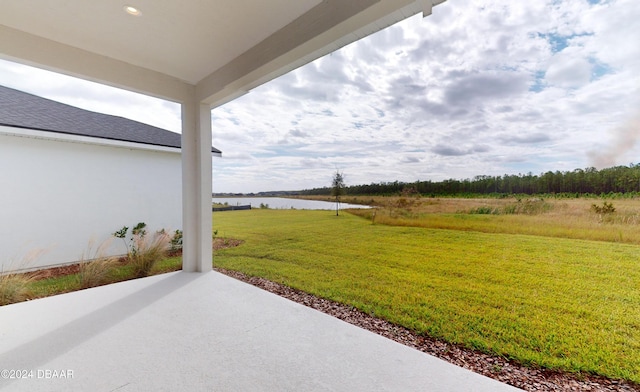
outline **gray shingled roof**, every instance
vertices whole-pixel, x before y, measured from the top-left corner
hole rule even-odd
[[[0,85],[0,125],[91,137],[168,147],[181,148],[181,135],[170,131],[121,117],[103,114],[89,111],[40,97]],[[218,149],[212,147],[212,153],[221,153]]]

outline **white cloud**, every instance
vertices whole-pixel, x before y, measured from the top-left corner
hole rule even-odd
[[[592,75],[592,66],[587,59],[574,54],[567,53],[564,51],[554,55],[551,59],[545,75],[545,79],[549,84],[561,87],[572,88],[579,88],[585,86],[590,82]]]
[[[258,88],[235,101],[213,111],[213,144],[222,150],[224,159],[214,159],[214,191],[245,192],[329,186],[336,167],[346,174],[348,184],[394,181],[436,180],[500,174],[568,170],[591,165],[595,152],[604,153],[615,147],[620,133],[640,109],[640,23],[640,3],[635,0],[608,0],[595,4],[582,0],[513,1],[509,0],[446,0],[429,18],[412,17]],[[179,109],[173,105],[67,79],[58,79],[0,61],[0,83],[77,105],[143,120],[170,129],[179,129]],[[611,154],[614,164],[627,164],[640,154],[640,147],[634,138],[624,154]]]

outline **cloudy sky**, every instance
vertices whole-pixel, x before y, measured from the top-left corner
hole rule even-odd
[[[223,151],[223,158],[214,160],[214,192],[253,192],[275,190],[296,190],[330,185],[333,172],[343,171],[348,186],[373,182],[460,179],[483,175],[500,175],[622,165],[640,162],[640,35],[640,2],[636,0],[560,0],[534,1],[492,0],[449,0],[435,8],[430,18],[415,16],[283,76],[222,107],[213,110],[213,144]],[[123,116],[179,132],[180,128],[178,105],[10,63],[0,61],[0,84],[16,88],[87,109]]]

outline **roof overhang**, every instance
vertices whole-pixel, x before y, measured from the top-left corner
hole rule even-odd
[[[62,6],[60,2],[30,2],[22,0],[3,0],[0,4],[0,57],[181,103],[193,97],[214,107],[229,101],[261,84],[332,51],[419,12],[430,13],[432,6],[445,0],[263,0],[221,0],[199,1],[161,0],[134,0],[129,3],[140,9],[141,16],[128,15],[123,9],[129,2],[98,0],[66,0]]]
[[[103,138],[99,138],[70,134],[33,129],[16,127],[12,126],[0,125],[0,136],[7,136],[60,142],[84,144],[126,149],[172,153],[181,155],[181,148],[156,145]],[[221,158],[222,154],[218,149],[212,149],[212,156]]]

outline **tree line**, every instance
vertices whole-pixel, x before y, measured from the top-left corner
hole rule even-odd
[[[631,194],[640,192],[640,164],[631,164],[627,166],[617,166],[598,170],[592,167],[570,171],[550,171],[536,175],[530,172],[526,174],[494,176],[481,175],[465,180],[450,179],[442,181],[418,181],[410,183],[401,181],[373,183],[366,185],[353,185],[344,187],[344,193],[351,195],[392,195],[404,193],[417,193],[427,196],[450,196],[504,194],[566,194],[578,196],[583,195],[602,195],[618,193]],[[300,193],[306,195],[331,195],[332,187],[324,187],[305,190]]]

